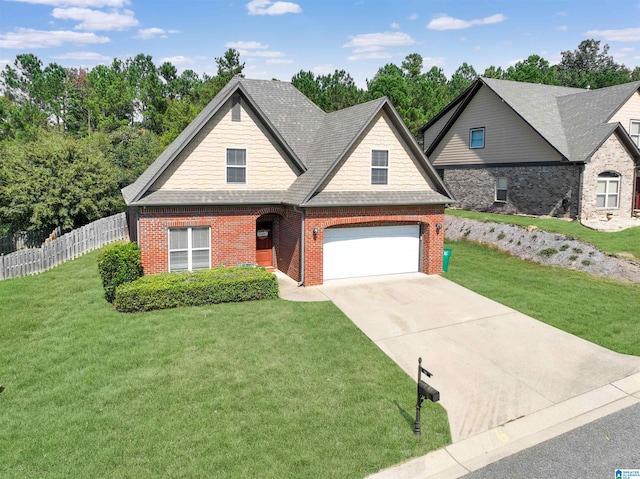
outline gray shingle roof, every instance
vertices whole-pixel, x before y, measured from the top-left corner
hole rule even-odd
[[[432,204],[435,198],[440,198],[439,203],[452,202],[452,197],[386,98],[379,99],[328,114],[321,110],[290,83],[277,81],[234,78],[135,182],[122,190],[127,205],[143,205],[283,203],[303,206],[312,196],[358,140],[383,107],[423,165],[437,193],[433,196],[425,197],[425,203]],[[235,93],[241,94],[285,151],[299,168],[299,176],[286,192],[282,191],[151,191],[152,184],[226,101]],[[360,204],[361,196],[351,196],[356,204]],[[384,195],[377,195],[375,200],[383,203]],[[388,193],[387,201],[395,201],[396,197]]]
[[[305,205],[315,207],[350,206],[373,206],[392,205],[401,206],[452,203],[450,198],[434,191],[425,189],[417,191],[339,191],[321,192],[311,198]]]
[[[570,161],[586,161],[595,151],[617,128],[617,124],[606,124],[612,115],[640,88],[640,81],[595,90],[591,90],[491,79],[482,77],[479,81],[486,85],[505,101],[510,107],[526,121],[562,155]]]

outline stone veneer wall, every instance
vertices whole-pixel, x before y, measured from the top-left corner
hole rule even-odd
[[[600,219],[605,218],[608,213],[625,218],[630,218],[633,212],[634,187],[636,166],[633,159],[627,150],[620,142],[616,136],[612,134],[592,157],[590,162],[585,167],[583,185],[581,219],[586,220]],[[620,177],[619,208],[596,208],[596,199],[597,181],[599,174],[609,171],[618,173]]]
[[[538,215],[563,216],[577,218],[579,211],[578,207],[580,186],[580,165],[560,164],[552,166],[525,166],[462,168],[444,169],[444,180],[458,201],[458,206],[467,209],[494,209],[510,213]],[[507,203],[495,202],[495,191],[497,177],[506,177],[508,185]]]

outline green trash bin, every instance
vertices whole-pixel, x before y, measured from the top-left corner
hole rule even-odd
[[[452,253],[452,250],[448,248],[444,248],[443,251],[443,272],[448,272],[449,261]]]

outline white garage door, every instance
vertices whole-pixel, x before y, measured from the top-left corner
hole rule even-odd
[[[412,272],[419,272],[419,225],[339,228],[329,228],[324,231],[323,256],[324,280],[343,278]]]

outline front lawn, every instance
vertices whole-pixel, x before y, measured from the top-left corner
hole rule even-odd
[[[470,219],[527,226],[532,225],[549,232],[563,234],[594,245],[599,249],[604,252],[616,255],[631,255],[640,261],[640,227],[632,228],[617,232],[607,232],[592,230],[581,225],[579,221],[570,221],[554,218],[540,218],[479,212],[466,210],[447,209],[446,214]]]
[[[636,355],[640,354],[640,285],[615,281],[593,276],[586,273],[547,266],[521,260],[493,248],[468,241],[447,242],[445,246],[452,249],[448,273],[444,277],[487,297],[558,328],[617,352]]]
[[[438,404],[423,403],[421,438],[412,435],[416,383],[369,341],[332,303],[298,303],[276,300],[177,309],[139,314],[116,313],[104,299],[96,264],[97,251],[38,276],[0,282],[0,381],[7,389],[0,394],[0,478],[176,477],[273,478],[361,477],[450,443],[446,413]]]

